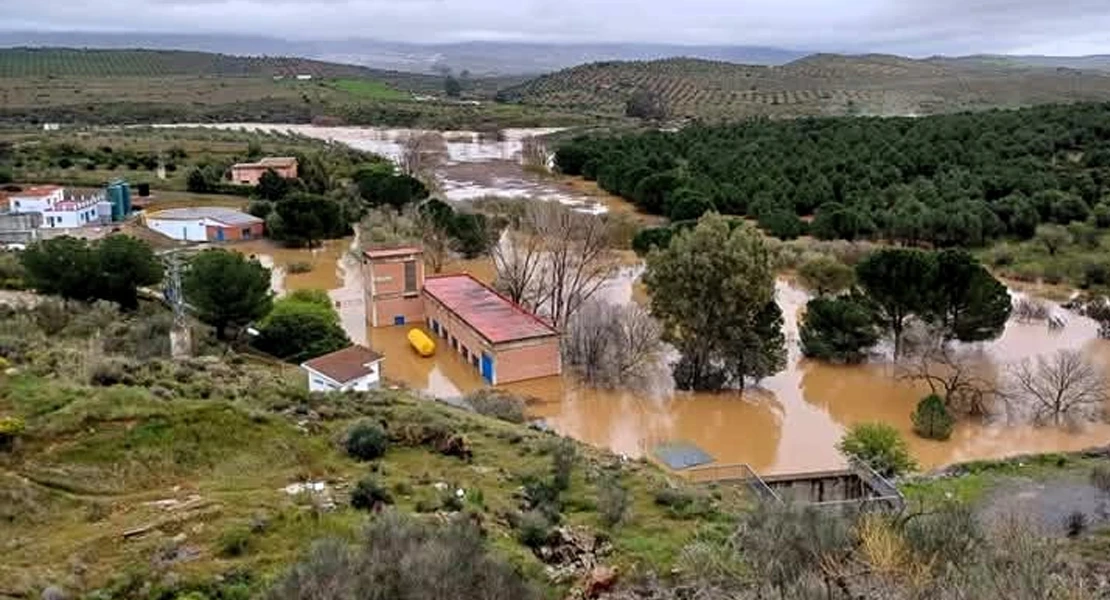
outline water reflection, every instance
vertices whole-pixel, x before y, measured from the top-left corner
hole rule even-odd
[[[903,431],[917,460],[926,468],[973,459],[992,458],[1021,453],[1077,450],[1110,441],[1110,424],[1092,424],[1079,432],[961,421],[948,442],[925,441],[912,434],[909,414],[928,387],[896,377],[896,367],[882,359],[860,366],[838,366],[802,359],[797,348],[797,320],[809,296],[785,280],[777,283],[777,300],[783,310],[789,354],[787,369],[743,393],[712,394],[675,392],[665,385],[651,386],[645,393],[596,390],[580,386],[569,375],[511,384],[505,388],[535,399],[529,411],[560,432],[632,457],[646,455],[659,443],[679,440],[692,441],[722,463],[744,462],[765,473],[836,468],[844,464],[834,447],[846,427],[859,422],[884,421]],[[407,344],[405,327],[367,330],[363,286],[353,239],[332,241],[313,251],[283,249],[263,240],[234,246],[238,251],[258,256],[263,263],[274,266],[274,291],[304,288],[329,289],[352,341],[369,344],[387,357],[383,367],[386,378],[441,397],[456,397],[483,386],[478,373],[451,352],[439,352],[432,358],[419,358]],[[1010,323],[999,340],[977,345],[986,372],[999,372],[1004,364],[1067,348],[1079,348],[1097,362],[1110,367],[1110,342],[1097,339],[1097,323],[1068,313],[1066,326],[1052,332],[1042,323]],[[620,269],[602,289],[601,296],[612,302],[630,302],[642,267],[634,264]],[[470,272],[488,282],[495,275],[488,259],[448,263],[444,272]],[[313,270],[293,275],[286,268],[294,262],[308,262]]]

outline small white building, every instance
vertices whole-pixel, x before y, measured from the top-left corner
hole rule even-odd
[[[111,222],[111,204],[102,196],[87,196],[67,199],[56,203],[42,212],[42,228],[75,228],[93,224],[106,224]]]
[[[65,189],[60,186],[40,186],[29,188],[23,191],[10,193],[8,197],[9,213],[42,213],[51,208],[56,204],[65,200]]]
[[[309,360],[301,365],[308,375],[308,388],[310,392],[360,392],[375,389],[380,385],[383,356],[363,346],[353,345],[344,349]]]
[[[191,207],[187,208],[170,209],[151,213],[144,217],[145,226],[175,240],[198,242],[218,242],[257,239],[264,236],[264,223],[263,219],[226,207]]]

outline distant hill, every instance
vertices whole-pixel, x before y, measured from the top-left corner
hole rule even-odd
[[[560,115],[551,110],[495,105],[492,101],[498,89],[522,79],[465,77],[460,97],[446,97],[446,76],[367,68],[363,66],[285,56],[245,56],[177,50],[48,48],[0,48],[0,123],[57,123],[102,124],[215,121],[220,122],[254,121],[295,123],[318,122],[444,128],[484,128],[581,123],[576,115]]]
[[[782,64],[804,56],[805,52],[760,46],[690,46],[670,44],[624,43],[565,44],[547,43],[497,42],[424,43],[383,41],[368,39],[326,40],[287,40],[262,36],[194,34],[71,32],[54,32],[0,31],[0,47],[34,46],[51,47],[80,47],[114,49],[140,48],[186,50],[241,55],[301,56],[321,60],[355,64],[381,69],[425,73],[441,73],[448,68],[457,73],[466,70],[477,76],[500,75],[535,75],[585,63],[607,60],[651,60],[680,55],[753,64]]]
[[[648,90],[659,95],[673,118],[727,119],[755,115],[778,117],[845,114],[912,115],[1060,102],[1110,100],[1110,73],[1033,67],[1015,63],[998,64],[987,61],[936,58],[921,60],[888,55],[848,55],[816,54],[779,66],[748,65],[688,58],[647,61],[593,63],[555,72],[500,91],[499,98],[506,102],[607,115],[623,114],[626,102],[636,90]]]
[[[0,78],[39,77],[164,77],[168,76],[265,77],[293,77],[304,75],[320,78],[356,78],[373,79],[408,90],[442,89],[443,77],[372,69],[361,66],[282,56],[239,56],[191,51],[138,49],[19,48],[0,49]]]

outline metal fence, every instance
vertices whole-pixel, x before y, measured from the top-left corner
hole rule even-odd
[[[806,505],[821,509],[844,509],[901,511],[905,505],[904,497],[893,484],[866,465],[854,465],[848,470],[775,476],[765,481],[748,464],[722,464],[691,468],[682,472],[690,482],[701,484],[720,483],[738,483],[748,488],[759,501],[781,504],[787,503],[775,489],[788,487],[800,481],[811,480],[824,476],[841,478],[847,476],[857,478],[858,486],[853,486],[854,491],[858,489],[858,497],[832,500],[802,502]]]

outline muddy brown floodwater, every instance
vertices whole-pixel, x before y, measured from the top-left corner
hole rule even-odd
[[[563,434],[631,456],[646,456],[658,443],[683,440],[696,444],[722,463],[747,463],[763,474],[834,468],[845,464],[834,447],[847,426],[880,420],[901,429],[923,469],[966,460],[996,458],[1021,453],[1077,450],[1110,441],[1110,424],[1093,424],[1079,431],[971,422],[959,422],[949,442],[926,441],[912,434],[909,415],[926,388],[898,379],[890,362],[880,361],[858,366],[838,366],[802,359],[797,348],[797,317],[808,298],[804,291],[783,280],[777,284],[777,298],[786,318],[786,335],[790,353],[787,369],[746,392],[714,394],[675,392],[663,384],[647,392],[602,391],[578,385],[570,375],[512,384],[505,388],[536,398],[529,412]],[[448,351],[427,359],[413,353],[406,339],[407,327],[367,328],[361,275],[351,239],[333,241],[314,251],[283,249],[263,240],[234,246],[236,250],[256,256],[274,270],[274,289],[279,292],[302,288],[326,289],[338,305],[344,326],[354,342],[368,344],[385,355],[384,372],[386,378],[440,397],[456,397],[483,386],[477,372]],[[1079,348],[1101,365],[1110,365],[1110,342],[1098,339],[1095,322],[1070,314],[1064,328],[1052,332],[1042,323],[1010,323],[1000,339],[980,345],[984,359],[993,367],[1065,348]],[[622,267],[600,293],[611,302],[633,302],[635,282],[643,270],[639,264]],[[470,272],[488,282],[494,273],[488,259],[447,264],[445,272]],[[306,262],[314,268],[308,273],[288,274],[288,264]]]

